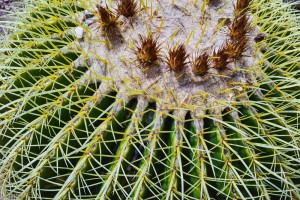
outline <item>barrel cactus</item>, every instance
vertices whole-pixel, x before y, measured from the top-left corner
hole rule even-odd
[[[299,24],[296,13],[287,5],[278,0],[108,0],[31,0],[5,27],[10,29],[10,33],[1,40],[0,65],[0,174],[1,195],[6,199],[288,199],[300,199],[300,119],[299,115],[300,81],[300,58]]]

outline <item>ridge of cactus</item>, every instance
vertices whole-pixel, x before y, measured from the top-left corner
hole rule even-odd
[[[10,29],[10,34],[3,37],[0,43],[0,194],[5,199],[190,199],[300,199],[300,56],[300,26],[297,15],[291,7],[279,0],[81,0],[31,0],[17,13],[13,22],[3,22],[6,29]]]

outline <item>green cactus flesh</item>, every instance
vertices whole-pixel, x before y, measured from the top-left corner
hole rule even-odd
[[[279,0],[242,0],[238,1],[222,0],[152,0],[93,1],[89,0],[33,0],[5,27],[11,29],[11,33],[0,42],[0,176],[1,195],[6,199],[289,199],[300,199],[300,127],[299,118],[300,80],[300,60],[299,21],[293,10]]]

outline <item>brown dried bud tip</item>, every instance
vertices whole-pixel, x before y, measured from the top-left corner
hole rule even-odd
[[[158,60],[159,56],[160,57],[159,53],[160,49],[160,45],[158,44],[157,39],[153,39],[153,37],[151,36],[149,36],[146,38],[140,35],[139,34],[140,40],[141,42],[139,47],[138,48],[137,46],[135,51],[140,62],[147,64],[151,64]]]
[[[208,72],[209,68],[209,57],[207,53],[203,53],[203,54],[196,56],[196,57],[192,63],[192,72],[196,75],[204,75]]]
[[[226,66],[230,63],[229,58],[229,56],[226,51],[226,46],[222,46],[221,48],[220,46],[220,49],[216,51],[214,49],[213,56],[213,62],[214,66],[213,67],[218,70],[221,71],[229,68]]]
[[[118,17],[117,17],[107,8],[105,8],[100,5],[96,5],[97,9],[98,9],[98,13],[100,16],[100,23],[104,30],[108,30],[109,28],[113,28],[117,27],[118,23]]]
[[[188,62],[186,62],[187,57],[188,59],[188,54],[186,51],[186,49],[184,44],[177,45],[179,46],[174,47],[168,51],[169,56],[167,58],[167,62],[171,69],[175,71],[179,71],[183,69],[183,68],[187,66]]]
[[[121,0],[121,1],[118,5],[117,11],[119,15],[122,15],[128,18],[128,17],[132,17],[135,16],[138,11],[138,6],[136,2],[134,1],[136,0]]]
[[[263,33],[261,33],[257,35],[254,39],[254,40],[256,43],[259,42],[263,41],[265,38],[265,34]]]

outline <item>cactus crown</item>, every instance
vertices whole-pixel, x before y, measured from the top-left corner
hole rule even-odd
[[[71,0],[32,0],[17,17],[17,21],[10,28],[15,31],[1,40],[0,65],[0,173],[1,195],[8,199],[235,199],[300,199],[299,97],[299,24],[294,13],[279,0],[223,0],[172,0],[121,0],[117,1]]]

